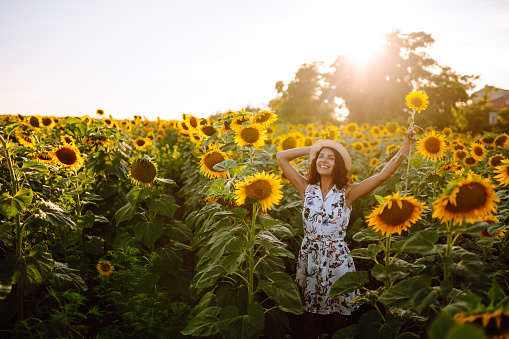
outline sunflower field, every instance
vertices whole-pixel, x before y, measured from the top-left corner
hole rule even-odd
[[[299,338],[303,309],[300,291],[294,280],[296,261],[303,236],[301,197],[281,173],[275,156],[278,151],[307,146],[325,138],[342,142],[352,157],[351,183],[359,182],[380,171],[386,163],[393,160],[403,142],[408,127],[391,121],[385,125],[329,124],[294,125],[279,123],[274,111],[229,112],[214,120],[184,114],[181,120],[148,120],[138,116],[125,121],[106,117],[100,109],[95,117],[0,116],[0,334],[5,337],[115,338],[120,337],[177,338],[195,337],[218,338]],[[509,134],[487,132],[482,135],[414,127],[418,137],[414,149],[392,177],[374,191],[354,203],[346,239],[358,271],[343,275],[332,287],[330,297],[359,290],[360,294],[354,301],[361,307],[348,318],[348,326],[338,331],[333,338],[509,338]],[[420,93],[408,98],[411,124],[425,118]],[[307,156],[296,160],[293,165],[305,176],[310,162]]]

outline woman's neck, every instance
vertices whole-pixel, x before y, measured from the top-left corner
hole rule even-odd
[[[324,196],[331,190],[334,185],[333,178],[332,176],[321,176],[320,182],[320,186]]]

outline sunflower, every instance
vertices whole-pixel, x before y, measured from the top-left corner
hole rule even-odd
[[[142,158],[138,158],[133,161],[130,167],[130,173],[132,180],[135,184],[139,186],[144,185],[150,185],[155,179],[157,175],[157,166],[149,157],[145,156]]]
[[[370,161],[370,165],[371,167],[375,167],[379,164],[379,160],[376,158],[372,158]]]
[[[469,155],[467,151],[465,150],[456,150],[458,151],[454,151],[453,155],[453,159],[458,162],[463,162],[464,159]]]
[[[448,163],[444,163],[437,171],[437,174],[442,172],[445,171],[449,171],[454,172],[462,168],[462,166],[461,166],[455,162],[446,162]]]
[[[503,229],[494,234],[490,235],[488,231],[488,226],[487,228],[482,231],[482,232],[478,234],[479,237],[484,238],[493,238],[502,237],[505,235],[506,231],[506,229]],[[499,221],[496,217],[492,216],[489,216],[481,220],[489,224],[491,224],[495,222],[499,222]]]
[[[206,138],[210,137],[219,131],[212,125],[210,124],[206,124],[208,125],[200,125],[199,130],[203,138]]]
[[[338,138],[340,134],[340,130],[337,127],[333,126],[327,126],[326,128],[321,131],[321,136],[325,136],[325,139],[329,139],[331,140],[338,141]]]
[[[245,112],[234,117],[231,121],[230,125],[231,129],[238,129],[242,127],[242,126],[245,122],[250,121],[250,116],[247,114]]]
[[[364,146],[363,143],[357,142],[355,143],[354,143],[352,147],[355,151],[360,153],[361,152],[364,150]]]
[[[262,127],[266,127],[271,124],[277,120],[277,116],[274,111],[262,110],[260,110],[257,114],[253,116],[251,120],[253,124],[258,124],[262,126]]]
[[[277,142],[278,146],[278,151],[282,151],[290,149],[297,148],[301,147],[301,144],[303,137],[300,133],[296,132],[294,132],[287,135],[284,135],[280,136]]]
[[[33,159],[37,161],[38,162],[45,164],[53,164],[54,162],[54,160],[52,154],[51,154],[40,152],[33,154]]]
[[[312,138],[308,136],[304,138],[302,143],[304,147],[312,146],[313,144],[314,143]]]
[[[357,175],[353,174],[350,176],[350,181],[348,182],[353,183],[357,181],[358,181],[358,179]]]
[[[23,131],[23,129],[21,128],[17,128],[14,133],[16,138],[19,143],[25,147],[30,148],[34,147],[37,143],[35,139],[27,132]]]
[[[441,134],[442,132],[442,136],[443,135],[447,137],[450,137],[452,134],[453,133],[451,128],[447,127],[446,127],[442,130]]]
[[[358,125],[355,123],[350,123],[346,125],[345,129],[344,129],[347,134],[352,135],[355,133],[359,130]]]
[[[484,159],[486,155],[487,151],[486,150],[481,144],[477,143],[473,143],[470,147],[470,152],[471,156],[475,158],[476,160],[480,161]]]
[[[83,166],[84,161],[80,154],[79,150],[74,145],[68,144],[64,144],[53,151],[52,155],[54,160],[54,164],[61,167],[68,168],[76,172],[79,169]]]
[[[198,129],[194,129],[189,132],[188,136],[191,141],[196,144],[200,144],[201,140],[202,140],[201,135]]]
[[[487,136],[480,139],[480,141],[481,143],[486,145],[491,144],[493,144],[495,140],[495,137],[491,136]]]
[[[265,144],[265,140],[266,136],[264,131],[260,125],[250,125],[246,126],[242,126],[236,130],[235,141],[239,147],[248,146],[252,146],[256,148],[261,148]]]
[[[499,339],[505,339],[509,337],[509,326],[507,325],[509,322],[509,311],[501,309],[490,311],[486,310],[483,312],[478,312],[473,314],[463,313],[456,313],[454,317],[455,321],[461,324],[472,324],[483,329],[486,338]]]
[[[151,140],[147,138],[136,138],[133,143],[134,145],[137,150],[142,150],[147,147],[147,146],[151,144]]]
[[[186,135],[188,135],[190,131],[190,127],[187,123],[186,121],[179,121],[177,126],[181,134]]]
[[[27,125],[34,129],[38,129],[42,127],[43,126],[41,117],[40,117],[36,115],[31,115],[26,121]]]
[[[369,216],[366,217],[368,221],[368,226],[373,226],[373,231],[381,231],[383,235],[389,236],[396,233],[400,234],[414,223],[421,219],[421,214],[426,205],[426,204],[418,201],[413,197],[400,197],[398,192],[392,196],[387,196],[384,198],[386,202],[381,204],[374,209]]]
[[[468,156],[463,159],[463,163],[468,166],[470,167],[474,167],[478,164],[478,160],[471,154],[468,155]]]
[[[419,90],[420,91],[416,91],[412,92],[405,97],[406,101],[408,107],[419,112],[420,113],[421,111],[426,109],[429,102],[429,98],[428,95]]]
[[[83,142],[88,145],[90,146],[94,146],[101,145],[105,146],[110,144],[110,141],[107,136],[98,134],[94,134],[83,138]]]
[[[377,140],[369,141],[368,144],[369,146],[375,148],[379,146],[381,142],[380,140],[376,139]]]
[[[378,126],[373,126],[370,130],[371,134],[376,137],[379,137],[382,133],[382,129]]]
[[[461,226],[464,220],[469,223],[474,223],[479,220],[493,214],[496,210],[497,204],[500,200],[496,195],[492,186],[489,182],[489,178],[481,178],[470,174],[466,177],[460,177],[454,181],[450,182],[443,195],[433,203],[433,218],[438,218],[444,223],[452,220]]]
[[[60,141],[64,144],[73,144],[75,143],[75,139],[71,136],[67,134],[66,134],[62,136],[61,135]]]
[[[388,134],[392,135],[396,134],[400,126],[399,125],[397,122],[387,122],[385,126],[385,128],[388,133]]]
[[[48,128],[53,128],[55,125],[56,124],[52,117],[46,116],[44,117],[42,117],[41,120],[42,125]]]
[[[465,145],[463,143],[459,143],[459,142],[457,143],[453,143],[452,148],[453,151],[460,150],[465,150],[467,149]]]
[[[100,274],[103,275],[109,276],[114,270],[114,267],[115,266],[111,265],[110,261],[104,260],[100,260],[96,266],[97,269]]]
[[[104,110],[100,109],[98,109],[97,111],[96,109],[96,114],[100,116],[103,116],[104,114]]]
[[[445,137],[439,134],[435,134],[435,130],[431,132],[424,137],[419,139],[417,142],[417,153],[421,154],[425,159],[430,159],[434,161],[441,160],[445,155],[446,144],[445,143]]]
[[[356,140],[362,140],[366,138],[366,135],[365,134],[361,132],[356,132],[358,133],[354,133],[353,135]]]
[[[494,148],[495,147],[506,148],[509,146],[509,135],[508,135],[505,133],[502,134],[496,137],[493,143]]]
[[[490,167],[494,168],[500,165],[502,161],[506,159],[502,154],[497,154],[491,157],[490,158],[488,162]]]
[[[273,174],[267,174],[263,171],[248,177],[246,181],[238,182],[235,186],[235,201],[238,206],[244,204],[247,197],[255,198],[261,205],[262,211],[266,212],[266,211],[279,203],[283,196],[281,189],[282,187],[281,180]]]
[[[501,184],[505,186],[509,185],[509,159],[504,159],[499,166],[495,167],[494,172],[498,173],[495,177]]]
[[[229,159],[226,153],[222,152],[220,149],[214,148],[209,151],[203,155],[200,164],[200,171],[207,177],[212,179],[217,178],[227,178],[227,171],[218,171],[214,169],[215,165],[225,160]]]
[[[188,114],[185,120],[187,124],[190,128],[191,129],[197,129],[198,127],[199,122],[198,118],[193,116],[193,115]]]

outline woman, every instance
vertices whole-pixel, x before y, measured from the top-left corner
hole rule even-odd
[[[304,337],[317,339],[319,332],[323,318],[327,316],[328,327],[331,336],[346,324],[346,317],[358,306],[347,303],[356,296],[355,292],[333,298],[328,297],[331,287],[339,277],[348,272],[355,271],[353,259],[345,256],[350,253],[344,239],[349,221],[352,203],[379,186],[393,174],[411,150],[409,137],[405,137],[404,144],[392,160],[387,163],[380,173],[374,175],[359,183],[349,184],[351,159],[346,149],[338,142],[331,140],[319,140],[313,146],[288,150],[277,153],[277,160],[285,176],[297,190],[303,199],[303,216],[304,236],[300,251],[297,266],[296,281],[304,295]],[[301,175],[290,163],[293,159],[310,154],[310,164],[307,178]],[[412,133],[411,141],[415,144],[414,133],[410,127],[406,133]]]

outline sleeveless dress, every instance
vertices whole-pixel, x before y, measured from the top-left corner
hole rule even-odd
[[[327,314],[338,312],[344,315],[349,315],[358,308],[358,305],[347,303],[358,295],[358,291],[341,295],[331,299],[329,293],[332,285],[345,273],[355,271],[354,263],[352,257],[345,257],[350,252],[344,241],[351,211],[345,204],[345,188],[340,190],[334,185],[323,200],[319,182],[318,184],[309,184],[306,189],[303,207],[303,216],[304,236],[299,255],[296,274],[296,281],[299,286],[304,297],[304,304],[303,309],[308,312],[320,314]]]

